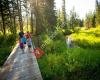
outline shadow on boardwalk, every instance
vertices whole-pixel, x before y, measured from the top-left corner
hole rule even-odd
[[[27,46],[25,47],[24,52],[23,54],[22,50],[18,47],[18,44],[14,49],[11,54],[8,58],[3,67],[0,73],[0,80],[43,80],[41,74],[41,72],[40,72],[38,64],[34,54],[30,53]]]

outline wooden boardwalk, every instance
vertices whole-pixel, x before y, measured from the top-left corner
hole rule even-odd
[[[36,56],[31,53],[30,52],[28,49],[27,45],[24,50],[24,54],[22,51],[18,46],[18,44],[14,49],[11,54],[8,58],[4,65],[0,75],[0,80],[43,80],[41,74],[40,69],[39,71],[39,67],[37,61],[35,57]]]

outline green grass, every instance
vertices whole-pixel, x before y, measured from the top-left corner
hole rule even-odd
[[[100,49],[99,37],[96,35],[99,35],[99,28],[93,28],[95,29],[86,30],[82,30],[78,32],[80,33],[75,33],[70,36],[75,40],[75,44],[79,46],[78,48],[67,48],[65,41],[62,37],[62,36],[57,37],[53,40],[52,40],[48,37],[43,41],[46,41],[47,39],[48,44],[46,46],[43,50],[45,51],[45,54],[38,60],[41,72],[44,80],[99,80],[100,78],[100,52],[99,47]],[[96,31],[95,32],[95,33],[92,32]]]
[[[83,30],[85,29],[80,30],[80,32],[79,33],[75,33],[70,36],[74,39],[75,43],[81,47],[86,48],[90,48],[99,49],[100,47],[100,27],[96,27],[98,28],[92,28],[88,30]]]
[[[57,77],[57,80],[67,80],[65,79],[72,80],[83,80],[82,78],[86,78],[85,80],[94,80],[95,76],[96,73],[97,79],[100,75],[100,74],[97,73],[100,73],[100,68],[99,70],[100,64],[100,50],[83,49],[81,48],[75,48],[73,49],[67,49],[63,52],[59,53],[52,53],[54,54],[50,53],[46,54],[46,52],[44,56],[42,56],[42,58],[38,60],[40,67],[44,80],[55,80]],[[91,75],[91,74],[93,74],[92,78]],[[73,74],[76,73],[78,74]],[[80,77],[78,76],[81,75]],[[73,77],[72,79],[70,78]],[[95,75],[94,73],[95,71]],[[74,78],[75,77],[77,78]]]
[[[16,43],[16,36],[11,34],[5,36],[1,35],[0,36],[0,66],[2,66],[11,52],[13,48],[13,47]]]

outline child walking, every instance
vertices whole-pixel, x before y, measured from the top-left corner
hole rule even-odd
[[[22,48],[22,53],[24,53],[24,46],[23,41],[22,43],[20,38],[19,40],[19,46],[21,50]]]
[[[26,39],[24,35],[22,34],[23,35],[19,36],[19,45],[22,50],[23,54],[24,52],[24,48],[26,43]]]
[[[27,44],[30,52],[31,52],[31,48],[32,44],[31,38],[28,38],[27,40]]]

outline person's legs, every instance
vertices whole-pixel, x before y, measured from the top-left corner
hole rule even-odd
[[[24,53],[24,47],[22,50],[22,53]]]
[[[26,46],[26,42],[24,42],[24,49]]]
[[[20,47],[22,51],[23,54],[24,52],[24,45],[21,45]]]
[[[31,52],[31,45],[28,45],[29,52]]]

